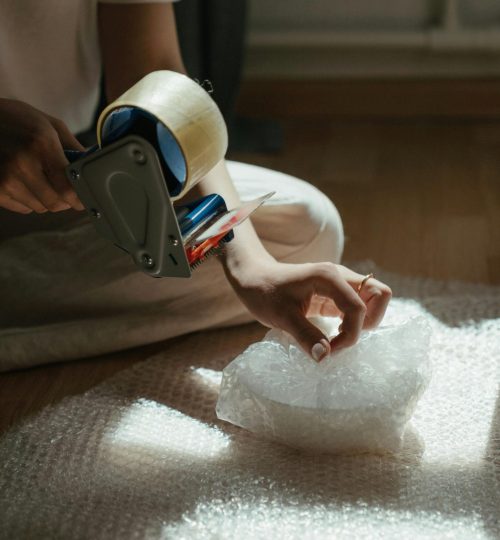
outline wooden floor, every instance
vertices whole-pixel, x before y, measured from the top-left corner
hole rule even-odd
[[[249,116],[274,117],[281,122],[285,135],[284,150],[275,154],[233,154],[231,158],[277,169],[308,180],[326,192],[336,204],[343,218],[347,237],[345,260],[371,259],[388,270],[405,274],[500,284],[500,81],[392,82],[363,81],[349,82],[252,82],[244,86],[238,109]],[[66,396],[84,391],[110,375],[168,346],[164,343],[115,355],[0,375],[0,431],[31,413]]]
[[[286,172],[304,178],[322,189],[336,204],[344,220],[347,238],[345,259],[350,261],[370,258],[385,268],[401,273],[500,284],[500,81],[408,82],[337,82],[276,82],[247,84],[242,94],[240,109],[248,114],[275,116],[284,127],[286,144],[283,151],[275,155],[238,154],[235,158]]]

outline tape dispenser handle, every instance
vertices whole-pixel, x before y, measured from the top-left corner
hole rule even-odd
[[[99,145],[94,145],[86,150],[82,151],[70,149],[64,149],[64,154],[69,163],[72,163],[94,152],[99,149]]]

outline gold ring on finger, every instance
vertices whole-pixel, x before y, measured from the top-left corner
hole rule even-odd
[[[369,279],[374,277],[374,273],[370,273],[365,276],[357,287],[357,292],[359,295],[363,287]]]

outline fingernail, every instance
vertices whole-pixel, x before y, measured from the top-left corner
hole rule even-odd
[[[328,351],[328,347],[324,344],[324,340],[321,341],[317,343],[312,347],[311,354],[315,361],[319,362],[320,361],[325,357]]]

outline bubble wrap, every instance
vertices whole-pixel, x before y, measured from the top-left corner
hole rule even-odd
[[[224,370],[216,411],[218,418],[298,448],[310,451],[331,453],[397,451],[401,445],[406,425],[430,379],[429,353],[430,327],[424,317],[415,317],[391,326],[390,319],[396,316],[390,313],[384,325],[370,332],[363,332],[358,344],[316,363],[304,354],[293,338],[281,331],[271,330],[261,342],[253,344],[227,366]],[[314,321],[329,336],[335,335],[341,320],[337,318],[320,318]]]
[[[373,271],[394,290],[391,315],[400,320],[422,315],[432,328],[430,355],[434,373],[428,388],[418,403],[411,422],[419,437],[407,431],[401,451],[391,455],[308,455],[218,420],[214,414],[222,368],[250,344],[260,339],[264,332],[255,325],[198,334],[171,342],[162,354],[123,372],[83,395],[69,397],[27,420],[0,438],[0,538],[5,539],[234,539],[371,539],[457,539],[472,540],[497,539],[500,534],[500,407],[498,399],[500,336],[500,288],[397,277],[367,265],[357,268],[362,273]]]

